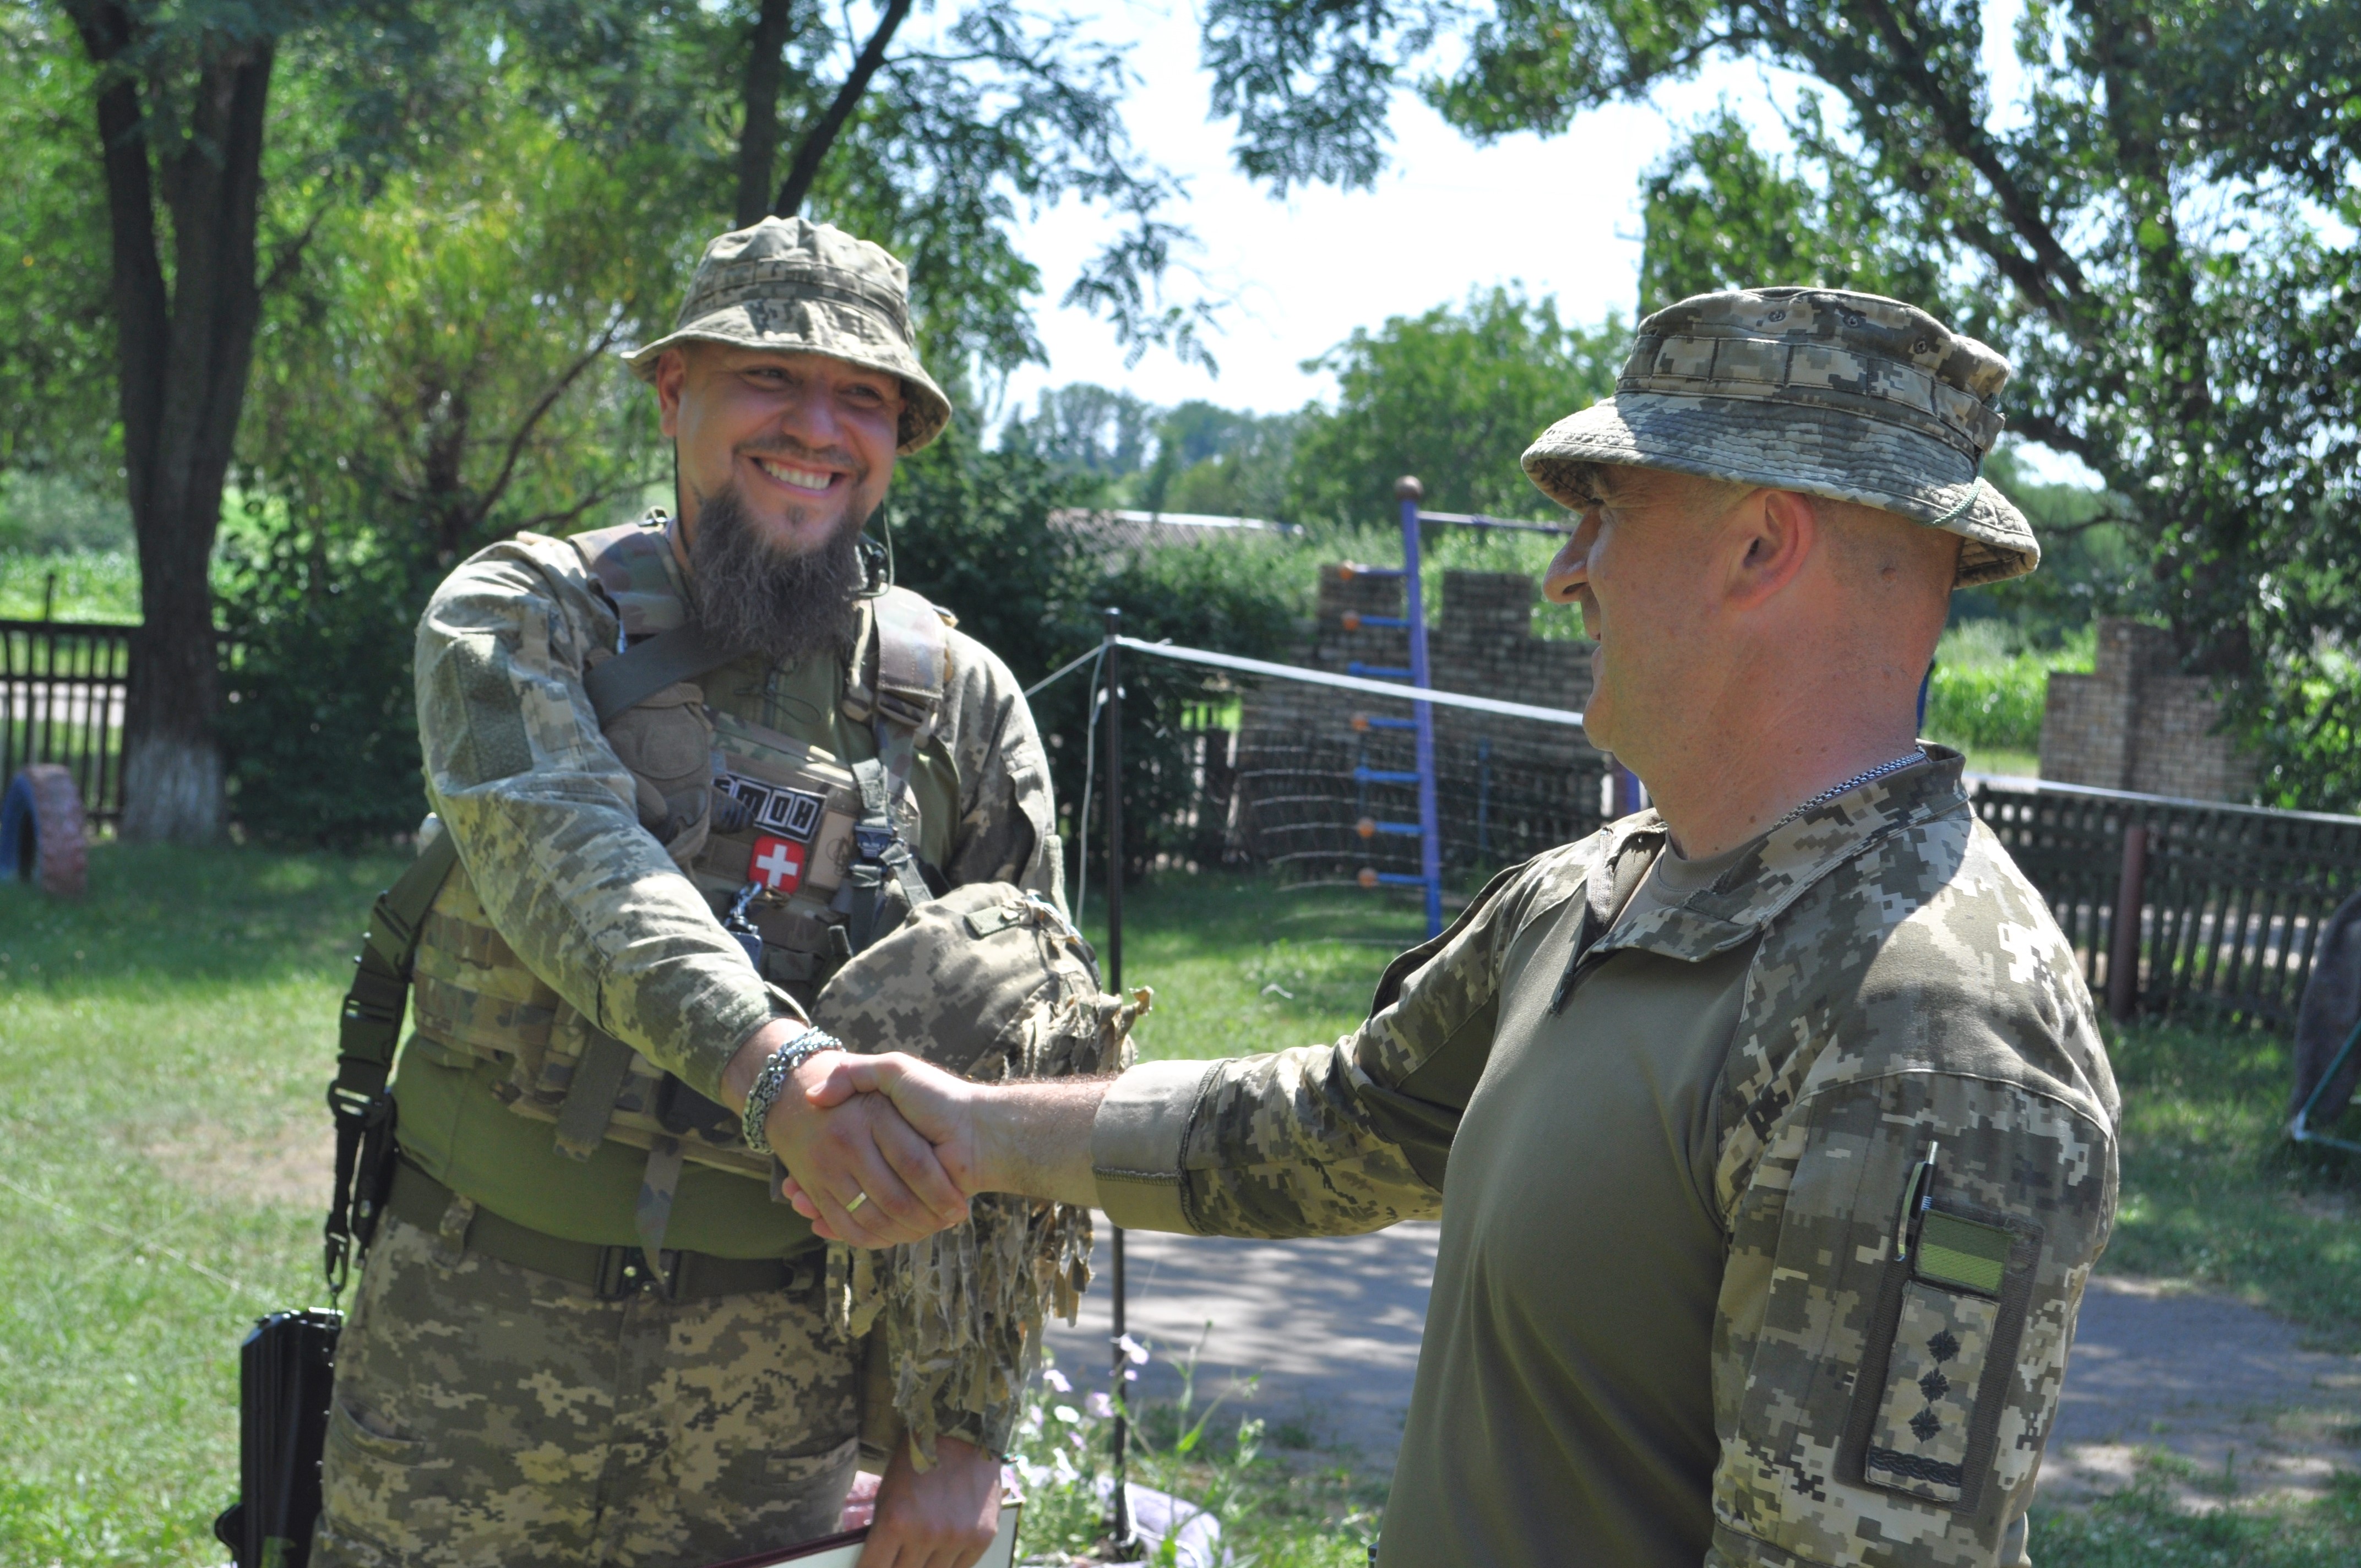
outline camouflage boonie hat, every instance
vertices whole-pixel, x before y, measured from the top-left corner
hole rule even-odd
[[[691,340],[820,355],[899,377],[906,391],[897,449],[906,455],[936,440],[951,417],[949,400],[919,363],[911,334],[906,268],[885,249],[824,223],[767,217],[751,227],[724,234],[708,244],[669,334],[622,356],[641,379],[653,380],[662,351]]]
[[[1581,488],[1582,466],[1604,464],[1659,469],[1810,493],[1881,509],[1963,537],[1956,587],[2021,576],[2037,566],[2041,552],[2026,519],[1978,472],[2004,422],[1991,403],[2009,377],[2009,364],[1987,345],[1954,333],[1921,309],[1881,296],[1837,290],[1784,287],[1695,295],[1644,319],[1612,397],[1552,425],[1522,455],[1531,480],[1560,504],[1579,511],[1594,501]]]

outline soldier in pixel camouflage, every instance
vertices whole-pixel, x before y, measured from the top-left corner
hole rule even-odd
[[[1040,1297],[1079,1284],[1088,1219],[1040,1205],[971,1212],[929,1148],[879,1101],[820,1111],[798,1092],[826,1070],[806,1016],[854,953],[943,891],[1006,883],[984,901],[1053,927],[1063,905],[1046,760],[1025,700],[1005,665],[916,594],[884,585],[859,543],[897,458],[933,441],[951,410],[914,354],[903,266],[882,249],[827,225],[773,218],[709,245],[671,334],[628,359],[655,390],[677,460],[677,512],[561,540],[522,535],[478,553],[441,585],[417,630],[417,700],[431,805],[459,857],[422,926],[395,1094],[401,1162],[340,1349],[313,1560],[321,1565],[704,1564],[834,1531],[861,1448],[884,1465],[869,1568],[962,1568],[993,1540],[1005,1449]],[[821,1201],[834,1237],[869,1250],[918,1243],[953,1223],[974,1226],[994,1313],[972,1327],[917,1289],[893,1290],[895,1251],[835,1257],[784,1198],[774,1157]],[[602,727],[591,693],[599,665],[686,629],[707,655]],[[1094,1072],[1128,1020],[1081,1014],[1067,1066]],[[740,1115],[767,1066],[778,1096],[752,1139]]]
[[[1544,584],[1550,599],[1579,604],[1597,648],[1588,729],[1648,784],[1654,806],[1496,877],[1446,933],[1392,963],[1364,1025],[1339,1042],[1224,1061],[1149,1063],[1104,1083],[977,1088],[906,1058],[842,1061],[822,1101],[882,1090],[936,1143],[962,1188],[1094,1200],[1124,1226],[1256,1237],[1356,1233],[1439,1215],[1443,1233],[1426,1333],[1378,1560],[1386,1568],[1466,1563],[1950,1568],[2028,1563],[2026,1513],[2086,1280],[2116,1212],[2118,1098],[2076,959],[2037,893],[1970,806],[1958,754],[1915,740],[1916,701],[1955,589],[2032,571],[2039,550],[2023,517],[1977,474],[1999,430],[2004,360],[1906,303],[1837,290],[1760,289],[1697,296],[1645,320],[1613,398],[1551,427],[1524,455],[1527,474],[1583,520]]]

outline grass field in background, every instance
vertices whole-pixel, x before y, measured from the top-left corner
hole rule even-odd
[[[38,620],[50,577],[55,579],[51,609],[54,619],[70,621],[126,623],[140,620],[139,581],[136,560],[128,548],[53,554],[0,550],[0,620]]]
[[[317,1147],[338,994],[361,916],[393,861],[102,846],[91,856],[91,894],[78,905],[48,901],[22,883],[0,883],[0,1379],[13,1408],[0,1429],[0,1563],[219,1563],[207,1524],[234,1493],[236,1343],[256,1315],[318,1299],[322,1190],[300,1177],[318,1163],[285,1157],[298,1133]]]
[[[14,1407],[0,1427],[0,1564],[217,1564],[206,1523],[234,1488],[236,1343],[255,1315],[319,1299],[320,1150],[336,1003],[365,906],[399,861],[230,849],[196,851],[103,844],[93,856],[91,895],[73,906],[0,883],[0,1381]],[[2205,1280],[2283,1311],[2335,1344],[2361,1344],[2361,1250],[2352,1240],[2361,1179],[2343,1158],[2292,1156],[2277,1135],[2288,1085],[2284,1047],[2267,1036],[2180,1026],[2136,1028],[2114,1050],[2125,1100],[2124,1216],[2104,1267]],[[1162,878],[1126,892],[1126,981],[1156,987],[1159,1003],[1137,1036],[1148,1058],[1198,1058],[1331,1041],[1358,1022],[1384,963],[1423,931],[1416,907],[1389,894],[1282,890],[1265,878]],[[2318,1505],[2189,1519],[2150,1485],[2087,1512],[2044,1518],[2035,1539],[2044,1566],[2229,1563],[2292,1568],[2361,1560],[2361,1492],[2346,1486]],[[1193,1453],[1156,1462],[1159,1480],[1223,1500],[1233,1545],[1267,1564],[1352,1565],[1375,1522],[1370,1486],[1341,1457],[1239,1447],[1227,1412]],[[1094,891],[1085,923],[1102,936],[1103,894]]]

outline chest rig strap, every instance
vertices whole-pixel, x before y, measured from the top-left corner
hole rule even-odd
[[[854,831],[858,861],[843,889],[851,948],[858,953],[884,933],[878,929],[878,896],[890,879],[910,909],[933,897],[917,861],[918,809],[910,780],[919,752],[935,736],[941,721],[948,652],[947,628],[941,614],[922,595],[891,587],[870,602],[869,634],[850,672],[844,710],[849,718],[872,723],[878,757],[852,766],[862,794],[864,815]]]
[[[324,1227],[326,1277],[333,1298],[340,1292],[352,1265],[368,1247],[390,1187],[395,1151],[393,1102],[387,1088],[406,1012],[410,982],[426,913],[459,859],[447,828],[421,852],[373,907],[341,1014],[337,1071],[327,1096],[337,1134],[330,1210]],[[693,622],[651,638],[594,669],[584,684],[601,725],[679,680],[700,675],[735,655],[717,648]]]

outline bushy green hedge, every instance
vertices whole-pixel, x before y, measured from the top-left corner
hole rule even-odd
[[[322,550],[307,534],[292,532],[232,541],[219,570],[221,614],[232,654],[225,664],[217,727],[228,767],[232,814],[249,836],[281,842],[355,847],[414,828],[425,809],[411,676],[414,623],[432,581],[418,565],[384,550]]]
[[[2050,663],[2039,654],[2026,654],[1995,666],[1937,668],[1929,693],[1925,729],[1931,738],[1967,747],[2025,751],[2037,751]]]
[[[2008,650],[1998,634],[2005,631],[1998,623],[1988,621],[1954,629],[1938,652],[1923,729],[1932,739],[1964,748],[2027,752],[2037,751],[2049,674],[2059,671],[2085,672],[2091,670],[2094,642],[2087,631],[2059,648]]]

